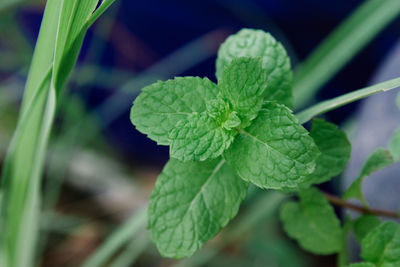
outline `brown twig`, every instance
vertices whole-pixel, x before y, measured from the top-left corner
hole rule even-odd
[[[398,213],[391,211],[376,209],[372,209],[358,205],[357,205],[344,201],[338,197],[324,192],[324,196],[328,199],[328,201],[335,205],[357,211],[364,214],[372,214],[374,215],[400,219],[399,218]]]

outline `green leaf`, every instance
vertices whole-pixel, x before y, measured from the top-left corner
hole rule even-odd
[[[190,256],[208,240],[212,238],[237,214],[240,204],[246,195],[248,186],[245,182],[235,175],[234,171],[220,158],[201,162],[189,162],[183,163],[174,159],[170,160],[157,180],[150,198],[148,217],[148,229],[150,230],[151,238],[156,244],[161,254],[165,257],[171,257],[180,258]]]
[[[315,165],[315,161],[319,154],[318,149],[314,142],[307,132],[298,122],[289,109],[284,106],[271,102],[266,102],[260,111],[258,116],[248,128],[241,130],[230,147],[224,154],[227,161],[237,172],[240,177],[246,181],[249,181],[262,188],[276,189],[289,188],[296,188],[308,175],[314,171]]]
[[[366,262],[362,262],[358,263],[354,263],[349,265],[348,267],[376,267],[376,265],[372,263]]]
[[[169,138],[170,132],[174,129],[179,121],[188,119],[195,114],[206,111],[206,103],[216,98],[218,94],[218,87],[207,78],[202,79],[198,77],[178,77],[165,82],[159,81],[144,88],[141,93],[134,102],[131,111],[131,120],[138,130],[143,133],[156,142],[161,145],[168,145],[172,142]]]
[[[327,181],[343,172],[344,169],[350,157],[351,149],[351,145],[347,138],[345,133],[339,129],[336,125],[325,121],[321,119],[314,119],[310,135],[314,140],[321,154],[316,161],[316,167],[313,173],[309,175],[303,184],[303,186],[308,187],[313,184],[319,184]]]
[[[334,212],[332,207],[322,193],[315,188],[310,188],[299,192],[300,202],[289,202],[285,204],[281,210],[280,216],[283,223],[284,229],[289,236],[297,240],[302,248],[313,253],[325,255],[339,252],[342,246],[342,230],[340,227],[340,223]]]
[[[381,148],[377,148],[371,155],[367,160],[362,169],[360,176],[364,177],[369,176],[374,172],[384,168],[388,166],[393,163],[393,159],[390,153],[390,152],[385,149]]]
[[[362,250],[361,257],[365,260],[376,264],[379,266],[400,266],[400,227],[397,223],[391,222],[385,222],[373,229],[362,241]]]
[[[250,125],[250,123],[257,115],[264,101],[262,95],[267,87],[267,76],[262,67],[260,58],[235,58],[228,64],[224,70],[218,85],[224,100],[228,101],[231,105],[233,110],[237,112],[237,116],[242,120],[239,128],[244,128]]]
[[[398,93],[396,99],[396,103],[399,110],[400,110],[400,93]]]
[[[227,38],[218,51],[218,56],[216,64],[216,75],[219,80],[223,75],[224,70],[234,58],[241,57],[262,58],[262,64],[268,76],[267,81],[267,88],[264,92],[264,99],[278,102],[292,108],[292,73],[290,64],[290,60],[283,46],[272,37],[271,35],[260,30],[247,29],[243,29]]]
[[[400,161],[400,127],[399,127],[392,136],[389,143],[389,150],[395,161]]]
[[[364,165],[359,176],[350,186],[345,192],[342,199],[347,199],[354,198],[358,199],[364,203],[364,205],[368,205],[367,204],[362,192],[362,183],[364,178],[371,175],[374,172],[384,168],[392,164],[393,163],[393,159],[389,151],[382,148],[378,148],[371,154],[364,164]]]
[[[169,137],[172,142],[170,148],[170,156],[183,161],[191,160],[201,161],[218,157],[230,146],[237,132],[233,130],[228,130],[219,123],[216,120],[205,113],[193,114],[188,116],[186,120],[182,120],[177,123],[174,129],[171,130]]]
[[[365,215],[361,216],[355,220],[353,225],[354,229],[354,233],[358,241],[361,242],[366,235],[373,229],[378,226],[381,222],[379,218],[373,215]]]

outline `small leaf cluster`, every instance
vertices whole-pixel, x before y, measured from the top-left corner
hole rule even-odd
[[[350,157],[351,146],[345,134],[335,125],[320,119],[314,119],[310,133],[303,127],[292,112],[292,72],[289,58],[283,46],[269,34],[259,30],[244,29],[228,38],[220,47],[216,63],[217,84],[206,78],[194,77],[178,77],[165,81],[159,81],[144,88],[133,104],[131,111],[131,120],[137,129],[159,144],[170,146],[170,159],[157,180],[149,201],[148,216],[148,228],[152,239],[163,256],[178,258],[190,256],[223,228],[237,213],[241,203],[246,197],[249,183],[263,189],[274,189],[286,192],[298,192],[299,200],[285,203],[280,212],[284,230],[305,249],[318,254],[338,253],[342,251],[346,233],[328,200],[314,185],[323,183],[342,173]],[[361,184],[364,177],[379,169],[392,163],[394,158],[398,157],[400,133],[396,133],[392,139],[389,150],[379,150],[368,160],[354,186],[344,196],[362,199]],[[359,236],[363,236],[379,223],[374,219],[360,219],[356,228]]]
[[[297,240],[300,246],[305,250],[321,255],[337,253],[346,254],[347,235],[352,229],[356,238],[360,242],[362,250],[361,257],[366,262],[355,263],[348,266],[355,267],[400,266],[400,226],[393,222],[386,222],[382,223],[380,219],[374,215],[370,214],[363,215],[354,220],[347,218],[344,226],[341,225],[331,205],[320,191],[315,188],[302,189],[298,194],[299,202],[290,201],[282,207],[280,215],[284,229],[289,236]],[[362,184],[364,179],[374,173],[400,160],[398,156],[400,149],[398,141],[400,137],[400,129],[396,129],[391,138],[388,149],[378,148],[367,158],[358,176],[343,194],[342,200],[353,199],[358,200],[368,211],[369,205],[362,192]],[[343,158],[338,155],[345,155],[344,148],[350,148],[344,141],[345,139],[333,141],[333,135],[319,130],[320,138],[313,134],[314,126],[318,125],[316,119],[311,133],[321,151],[321,155],[318,159],[320,171],[319,177],[323,177],[322,169],[337,176],[343,169],[346,164],[348,157]],[[329,146],[326,137],[338,145]],[[334,168],[334,162],[340,163]],[[336,128],[330,124],[331,129]],[[327,161],[323,163],[325,156]]]

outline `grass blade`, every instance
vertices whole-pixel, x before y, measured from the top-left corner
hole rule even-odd
[[[0,210],[0,253],[3,265],[8,267],[33,266],[34,249],[37,237],[40,199],[41,176],[45,159],[47,145],[57,106],[57,95],[61,90],[76,61],[84,36],[88,27],[87,21],[97,4],[97,0],[78,0],[70,1],[48,0],[46,6],[25,89],[21,111],[16,129],[4,163],[2,175],[2,198]]]
[[[43,145],[43,141],[49,133],[46,133],[48,124],[41,115],[53,113],[52,106],[48,100],[51,75],[42,75],[48,73],[52,63],[52,56],[47,52],[54,50],[55,36],[58,23],[52,23],[58,16],[60,6],[59,1],[49,1],[46,7],[42,25],[26,85],[20,118],[5,160],[2,176],[2,185],[3,197],[1,205],[1,241],[0,245],[1,253],[4,258],[5,266],[32,266],[33,254],[30,248],[35,240],[35,234],[38,229],[36,212],[38,207],[39,193],[38,177],[33,176],[33,172],[40,172],[40,168],[34,166],[42,166],[41,161],[43,161],[42,155],[39,155],[39,145]],[[21,242],[25,236],[27,242]]]
[[[111,267],[126,267],[133,266],[133,265],[136,260],[146,249],[151,243],[150,237],[148,232],[142,232],[137,238],[129,243],[126,247],[120,254],[119,256],[115,258],[110,266]]]
[[[347,63],[381,31],[400,14],[400,5],[398,0],[368,0],[361,6],[325,39],[322,43],[298,68],[295,73],[294,80],[294,92],[295,106],[300,108],[309,102],[321,86],[322,86],[328,81]]]
[[[121,226],[118,227],[116,231],[111,234],[106,240],[90,257],[81,267],[97,267],[102,266],[124,245],[139,231],[143,229],[146,223],[147,217],[147,207],[138,211]]]
[[[87,23],[89,27],[107,10],[112,4],[115,0],[103,0],[103,1],[100,6],[99,6],[88,20]]]
[[[352,92],[329,100],[323,101],[297,114],[296,115],[300,122],[302,124],[310,120],[316,116],[337,108],[350,103],[361,99],[377,93],[382,92],[388,91],[396,88],[400,86],[400,78],[397,78],[390,80]]]

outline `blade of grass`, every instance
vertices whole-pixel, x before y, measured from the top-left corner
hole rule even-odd
[[[89,27],[105,12],[112,4],[116,0],[103,0],[100,6],[99,6],[88,20],[87,23],[88,27]]]
[[[296,70],[294,78],[294,98],[296,107],[301,108],[311,100],[320,87],[324,85],[328,81],[363,48],[391,22],[399,16],[400,12],[400,5],[398,0],[369,0],[364,3],[355,11],[338,27],[328,36]]]
[[[97,4],[97,0],[85,1],[81,0],[69,1],[48,0],[46,6],[41,27],[26,85],[18,125],[7,153],[2,175],[2,193],[0,231],[0,250],[5,266],[11,267],[28,266],[33,266],[33,259],[35,244],[37,238],[40,197],[41,176],[44,164],[47,144],[55,114],[57,95],[61,90],[66,79],[75,64],[79,50],[88,26],[86,21]]]
[[[390,80],[371,86],[361,89],[352,92],[329,100],[323,101],[319,103],[296,114],[297,117],[302,124],[310,120],[316,116],[337,108],[350,103],[361,99],[377,93],[382,92],[388,91],[396,88],[400,86],[400,78],[397,78]]]
[[[146,207],[136,212],[121,226],[116,229],[96,250],[83,264],[82,267],[91,267],[104,266],[117,251],[123,246],[131,239],[133,238],[136,233],[144,228],[146,223],[147,215],[147,207]]]
[[[51,75],[42,75],[51,69],[52,55],[49,55],[48,51],[54,50],[55,36],[57,24],[52,22],[57,19],[60,5],[59,1],[49,1],[46,7],[42,25],[27,82],[19,121],[5,160],[2,176],[2,190],[4,195],[1,205],[1,241],[0,246],[6,266],[30,266],[32,262],[32,252],[28,247],[33,245],[38,226],[36,219],[38,196],[37,178],[32,176],[34,169],[41,171],[34,167],[40,158],[35,157],[38,146],[42,141],[40,136],[46,131],[45,123],[42,123],[42,114],[46,114],[46,106],[51,109],[52,105],[46,105],[49,88]],[[25,233],[27,239],[25,243],[20,243]]]
[[[78,55],[85,35],[88,28],[86,21],[89,18],[96,7],[98,0],[88,0],[84,1],[80,0],[71,1],[63,0],[59,19],[59,24],[55,49],[54,52],[54,64],[53,62],[54,73],[52,81],[52,85],[57,91],[59,93],[77,60]]]
[[[136,260],[146,249],[151,243],[151,241],[148,232],[142,232],[137,238],[137,239],[132,240],[124,250],[113,261],[110,266],[111,267],[126,267],[133,266],[133,264]]]

